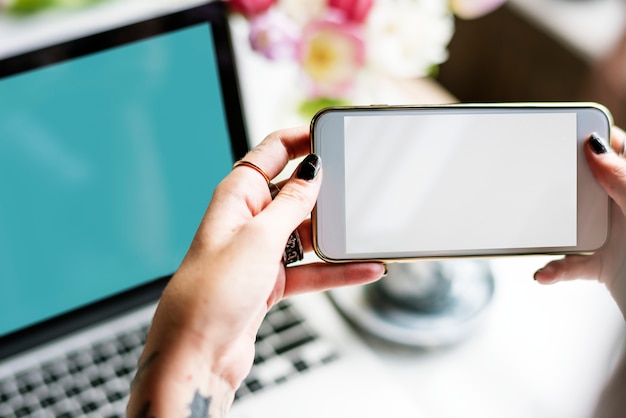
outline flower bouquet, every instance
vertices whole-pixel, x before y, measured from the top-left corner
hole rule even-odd
[[[469,19],[484,15],[502,4],[505,0],[229,0],[231,11],[244,15],[249,24],[249,41],[252,49],[270,60],[291,60],[299,66],[301,87],[305,98],[299,109],[302,114],[308,116],[324,106],[348,104],[364,73],[373,73],[396,78],[412,78],[429,76],[435,73],[437,66],[447,59],[447,46],[454,32],[454,17]]]

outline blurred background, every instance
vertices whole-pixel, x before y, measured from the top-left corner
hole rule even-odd
[[[609,107],[618,125],[626,124],[626,2],[622,0],[508,0],[506,5],[476,20],[457,20],[455,34],[449,46],[449,59],[442,65],[436,79],[462,101],[597,101]]]
[[[459,101],[597,101],[609,107],[619,125],[626,125],[626,1],[619,0],[449,0],[454,22],[450,29],[428,28],[429,32],[439,31],[439,40],[420,40],[421,44],[433,43],[442,50],[425,60],[421,67],[407,73],[397,67],[389,71],[416,78],[425,76],[433,78]],[[124,3],[120,0],[0,0],[0,56],[28,48],[29,40],[36,39],[35,33],[67,14],[79,14],[85,9],[106,8],[105,3]],[[231,3],[243,5],[234,9],[244,15],[251,12],[245,8],[272,2],[237,0]],[[189,0],[154,0],[153,4],[191,3]],[[299,8],[313,10],[320,1],[301,2]],[[296,1],[283,0],[278,2],[292,8]],[[375,49],[375,41],[364,39],[370,49]],[[384,14],[374,7],[370,17]],[[389,21],[383,21],[387,26],[377,33],[389,32]],[[144,1],[132,0],[127,2],[139,5]],[[419,37],[420,33],[415,31],[406,35]],[[414,26],[424,26],[424,22],[417,22]],[[279,61],[281,57],[272,56],[273,60]],[[404,30],[398,22],[396,29]],[[262,34],[277,36],[268,31]],[[372,3],[366,1],[344,3]],[[257,53],[262,47],[256,44]],[[94,15],[86,13],[86,19]]]

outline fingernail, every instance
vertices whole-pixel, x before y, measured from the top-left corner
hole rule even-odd
[[[556,280],[555,276],[556,272],[552,265],[547,265],[537,270],[533,276],[534,280],[542,283],[543,284],[553,284]]]
[[[296,173],[296,177],[303,180],[309,181],[314,179],[317,175],[321,166],[321,159],[315,154],[309,154],[301,163]]]
[[[589,144],[591,148],[595,154],[603,154],[608,152],[608,147],[603,139],[595,133],[591,133],[589,141]]]

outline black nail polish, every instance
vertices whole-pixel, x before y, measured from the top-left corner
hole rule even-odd
[[[383,263],[384,269],[383,275],[380,277],[382,278],[386,277],[388,274],[388,267],[386,263]]]
[[[309,181],[314,179],[317,175],[321,166],[321,159],[315,154],[309,154],[301,163],[296,173],[296,177],[300,179]]]
[[[594,133],[592,133],[589,140],[589,144],[595,154],[603,154],[608,152],[608,149],[604,141],[601,137]]]

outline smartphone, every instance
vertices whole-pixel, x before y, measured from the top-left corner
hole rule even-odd
[[[587,164],[583,151],[584,142],[593,132],[609,140],[612,118],[607,109],[596,103],[519,104],[337,107],[323,109],[315,115],[311,123],[311,149],[322,158],[323,182],[312,217],[314,249],[320,258],[332,262],[367,260],[393,261],[426,258],[538,254],[560,254],[592,252],[604,246],[609,234],[609,197],[595,180]]]

